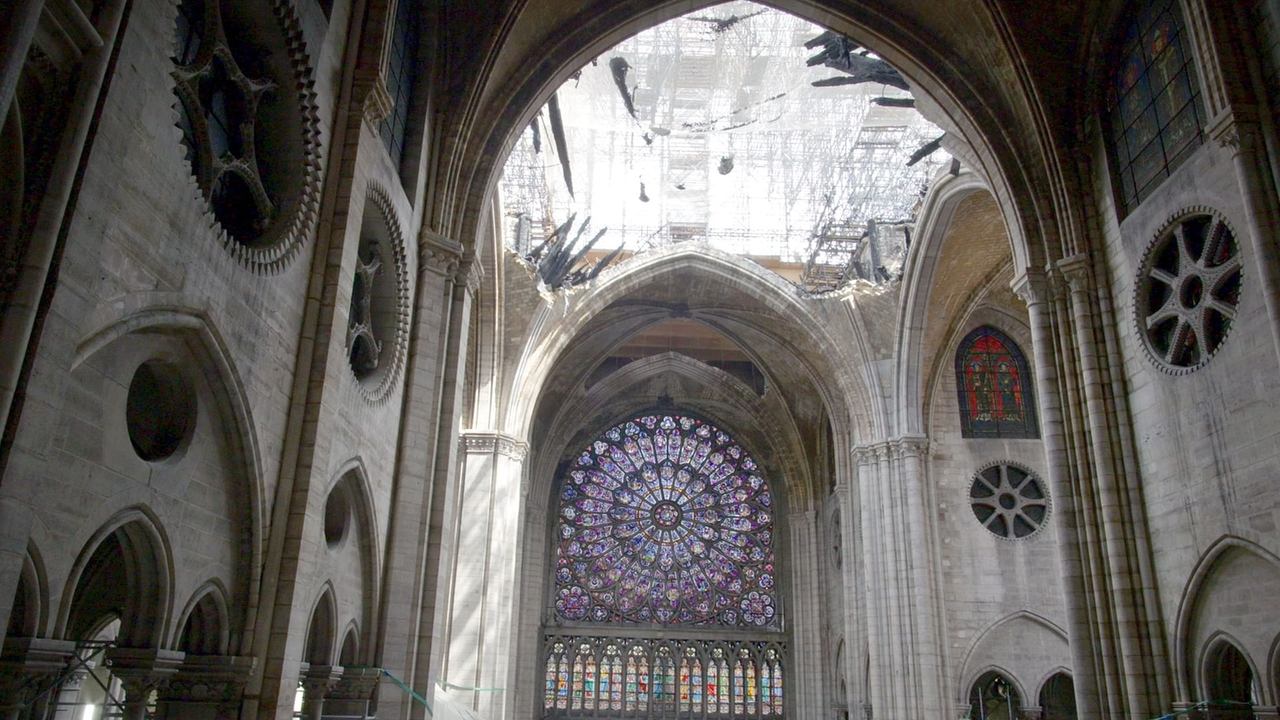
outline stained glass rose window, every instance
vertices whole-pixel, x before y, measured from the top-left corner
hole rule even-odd
[[[605,431],[571,463],[561,480],[558,508],[555,606],[558,619],[576,621],[772,627],[778,626],[773,547],[773,495],[756,462],[728,433],[702,420],[677,414],[650,414],[630,420]]]

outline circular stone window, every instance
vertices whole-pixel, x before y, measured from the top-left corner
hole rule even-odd
[[[1048,498],[1039,480],[1024,468],[1009,463],[1001,463],[984,468],[975,474],[969,493],[970,504],[976,518],[989,531],[999,537],[1007,539],[1021,539],[1034,534],[1044,525],[1049,509]]]
[[[290,3],[273,3],[262,0],[181,0],[178,13],[174,77],[182,142],[195,179],[234,254],[251,267],[274,270],[291,257],[309,229],[319,185],[317,116],[311,96],[308,63]]]
[[[345,537],[349,526],[352,511],[350,493],[347,487],[347,483],[343,481],[338,483],[331,491],[326,501],[324,516],[324,535],[326,543],[331,549],[341,543]]]
[[[350,366],[362,390],[371,400],[378,401],[386,397],[407,352],[408,328],[408,283],[402,244],[397,233],[393,234],[384,209],[379,206],[382,195],[372,192],[365,206],[352,281],[346,345]]]
[[[1153,242],[1145,255],[1136,287],[1135,308],[1138,332],[1153,361],[1163,370],[1176,373],[1187,372],[1203,366],[1222,344],[1236,315],[1241,286],[1242,266],[1238,245],[1230,228],[1221,217],[1209,211],[1193,211],[1172,222]]]
[[[165,361],[148,360],[136,369],[129,386],[126,399],[126,427],[132,445],[139,458],[149,462],[157,462],[174,456],[184,445],[195,425],[195,399],[192,390],[179,370]]]

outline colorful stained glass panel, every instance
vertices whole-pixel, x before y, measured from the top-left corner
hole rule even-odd
[[[778,626],[773,569],[773,500],[769,485],[752,456],[726,432],[702,420],[680,414],[650,414],[611,427],[592,442],[561,477],[558,511],[555,609],[559,619],[571,621],[743,626],[768,628]]]

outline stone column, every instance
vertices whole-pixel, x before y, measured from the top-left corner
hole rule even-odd
[[[851,719],[860,717],[862,706],[868,702],[869,697],[862,670],[862,654],[867,643],[864,633],[865,625],[865,599],[862,594],[863,588],[862,575],[865,570],[860,571],[863,560],[858,539],[863,521],[858,514],[857,489],[855,485],[855,470],[851,473],[837,476],[835,492],[840,515],[840,555],[842,559],[840,567],[840,579],[844,593],[844,613],[843,622],[846,652],[847,696],[842,700],[846,703]]]
[[[328,690],[321,713],[322,720],[346,720],[352,718],[369,718],[373,696],[381,676],[379,669],[370,667],[345,667],[335,682]]]
[[[321,720],[329,693],[338,681],[344,669],[340,666],[316,665],[306,665],[300,669],[301,682],[303,689],[303,701],[301,713],[302,720]]]
[[[1156,663],[1163,664],[1165,659],[1159,637],[1145,637],[1148,628],[1141,617],[1140,598],[1142,592],[1154,592],[1154,588],[1144,588],[1139,574],[1136,554],[1148,552],[1146,537],[1133,537],[1125,483],[1136,480],[1123,477],[1118,449],[1113,443],[1113,412],[1107,401],[1098,348],[1092,298],[1095,291],[1086,256],[1078,255],[1060,261],[1058,265],[1069,288],[1069,299],[1083,400],[1082,413],[1086,422],[1089,456],[1092,468],[1091,486],[1096,498],[1090,518],[1097,527],[1100,547],[1093,549],[1105,572],[1108,592],[1101,597],[1114,617],[1114,626],[1118,648],[1116,663],[1123,678],[1125,704],[1129,715],[1143,717],[1158,714],[1154,679]]]
[[[444,492],[435,482],[437,467],[451,468],[452,450],[441,446],[440,437],[456,438],[454,405],[446,395],[450,377],[462,377],[459,349],[467,347],[467,306],[456,303],[463,246],[428,230],[420,238],[419,269],[403,404],[398,455],[389,524],[379,638],[379,663],[420,695],[430,696],[430,634],[433,617],[427,595],[434,593],[438,556],[431,555],[433,530],[438,535]],[[380,716],[392,720],[424,717],[426,711],[398,688],[382,694]]]
[[[446,653],[441,679],[455,689],[455,698],[471,698],[466,704],[482,718],[493,720],[510,717],[514,710],[515,636],[518,607],[517,572],[521,555],[515,543],[522,511],[521,489],[527,445],[524,441],[496,431],[469,430],[462,433],[463,459],[462,481],[452,523],[453,565],[441,569],[441,585],[452,579],[446,629]],[[469,691],[465,688],[485,688],[485,691]]]
[[[41,682],[67,668],[75,654],[75,645],[72,641],[52,640],[37,638],[9,638],[4,641],[3,650],[0,654],[0,720],[17,720],[33,701],[33,694]]]
[[[1095,720],[1101,717],[1095,671],[1095,653],[1089,620],[1082,550],[1078,535],[1079,515],[1067,460],[1067,439],[1065,435],[1048,284],[1043,272],[1027,271],[1012,282],[1013,291],[1026,303],[1033,344],[1036,396],[1046,459],[1047,480],[1054,498],[1060,571],[1071,654],[1078,719]]]
[[[945,707],[943,668],[935,577],[935,540],[931,530],[936,524],[932,508],[927,500],[929,496],[923,461],[929,444],[923,436],[902,437],[894,443],[901,467],[897,501],[907,511],[903,529],[909,551],[899,562],[909,564],[912,641],[910,652],[918,682],[908,690],[916,700],[915,714],[921,717],[940,717]]]
[[[862,557],[866,580],[864,594],[865,623],[868,629],[868,654],[870,673],[866,702],[870,705],[869,718],[873,712],[880,717],[891,717],[890,700],[892,696],[892,655],[889,649],[886,628],[889,622],[886,597],[887,577],[884,568],[884,533],[879,508],[881,504],[877,446],[860,446],[853,450],[853,460],[856,471],[856,480],[861,502],[859,507],[863,538]]]

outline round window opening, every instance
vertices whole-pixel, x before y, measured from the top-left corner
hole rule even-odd
[[[386,213],[371,196],[366,203],[351,284],[346,346],[350,367],[365,395],[374,400],[384,397],[396,379],[406,351],[408,313],[406,308],[408,292],[402,247],[398,234],[393,235]]]
[[[179,451],[191,433],[195,423],[195,401],[193,392],[181,373],[176,367],[161,361],[152,360],[143,363],[136,370],[129,386],[126,401],[126,427],[132,445],[139,458],[149,462],[157,462],[171,457]]]
[[[1043,526],[1048,515],[1049,501],[1040,481],[1024,468],[1010,464],[997,464],[981,470],[974,476],[969,495],[971,507],[977,520],[991,533],[1005,539],[1019,539],[1031,536]]]
[[[301,51],[291,45],[285,27],[292,18],[280,16],[268,2],[231,0],[181,0],[176,25],[175,69],[178,121],[185,153],[200,190],[228,239],[248,253],[241,255],[259,263],[278,262],[291,253],[304,235],[317,178],[311,166],[318,149],[311,130],[315,123],[311,107],[302,101],[296,89],[311,85],[303,65],[292,58]]]
[[[351,506],[350,495],[345,482],[340,482],[330,493],[326,501],[324,516],[324,533],[326,544],[331,548],[340,544],[346,535],[351,515]]]
[[[1242,265],[1238,246],[1231,229],[1221,217],[1209,212],[1192,212],[1175,221],[1158,236],[1146,253],[1136,288],[1135,308],[1139,334],[1154,362],[1168,372],[1187,372],[1203,366],[1222,344],[1236,315],[1240,296]]]

